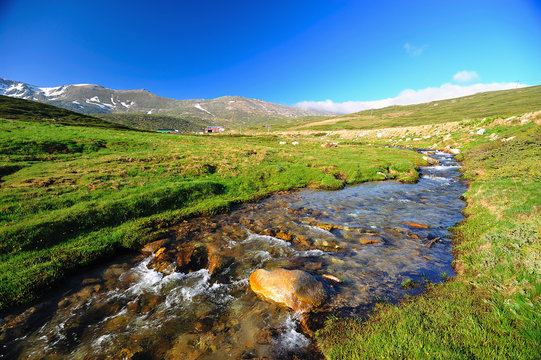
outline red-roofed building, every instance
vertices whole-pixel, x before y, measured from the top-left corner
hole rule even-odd
[[[205,133],[210,133],[221,132],[225,130],[223,126],[207,126],[206,130],[205,128]]]

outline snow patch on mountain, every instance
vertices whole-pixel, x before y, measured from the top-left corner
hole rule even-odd
[[[215,115],[205,109],[198,103],[194,105],[194,107],[207,113],[211,115],[211,116],[215,116]]]
[[[23,83],[13,82],[9,82],[5,84],[1,84],[3,85],[1,91],[2,91],[0,94],[3,95],[20,98],[29,98],[33,95],[29,92],[35,89],[29,86],[25,86],[25,84]]]
[[[68,86],[60,86],[56,87],[41,87],[36,89],[38,89],[47,97],[53,97],[57,98],[62,95],[66,92]],[[50,99],[53,100],[55,99]]]
[[[87,98],[85,102],[89,104],[98,106],[99,107],[104,110],[109,110],[109,109],[114,107],[113,105],[105,103],[103,103],[100,101],[98,96],[95,96],[89,99],[88,100]]]

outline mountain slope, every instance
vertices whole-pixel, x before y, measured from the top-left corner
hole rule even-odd
[[[384,108],[364,111],[347,115],[339,116],[321,120],[306,122],[299,124],[283,125],[280,129],[297,130],[337,130],[370,129],[409,126],[423,125],[487,117],[507,117],[518,114],[541,110],[541,85],[509,90],[486,92],[453,99],[434,101],[421,104],[401,106],[392,106]]]
[[[155,114],[137,114],[115,113],[108,113],[106,114],[96,114],[95,116],[107,121],[140,129],[155,131],[159,129],[174,129],[183,132],[198,132],[205,128],[209,124],[202,120],[194,117],[185,117]]]
[[[126,113],[163,114],[197,118],[213,124],[257,124],[280,121],[286,122],[290,119],[307,116],[330,116],[332,113],[304,109],[271,103],[260,100],[234,96],[226,96],[208,100],[204,99],[177,100],[161,97],[144,90],[115,90],[91,84],[66,85],[55,87],[40,87],[20,82],[0,78],[0,95],[13,97],[42,102],[75,111],[88,114],[109,113]]]
[[[0,95],[0,119],[25,121],[34,122],[41,122],[66,125],[121,129],[132,129],[127,126],[116,124],[115,123],[93,117],[50,105],[22,99],[18,99]]]

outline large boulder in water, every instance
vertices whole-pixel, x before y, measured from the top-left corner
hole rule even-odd
[[[325,293],[322,284],[307,273],[299,270],[292,270],[278,269],[270,271],[269,270],[259,269],[252,273],[249,280],[251,289],[257,294],[265,299],[281,304],[285,305],[296,311],[307,312],[321,304],[325,297]]]

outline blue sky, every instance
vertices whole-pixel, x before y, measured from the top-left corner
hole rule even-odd
[[[238,95],[291,105],[304,101],[315,102],[328,100],[331,104],[394,98],[405,90],[440,89],[445,84],[461,89],[477,84],[506,83],[541,84],[541,2],[532,0],[406,1],[179,1],[67,1],[1,0],[0,6],[0,76],[41,86],[54,86],[73,83],[94,83],[116,89],[144,88],[159,95],[174,98],[212,98],[225,95]]]

